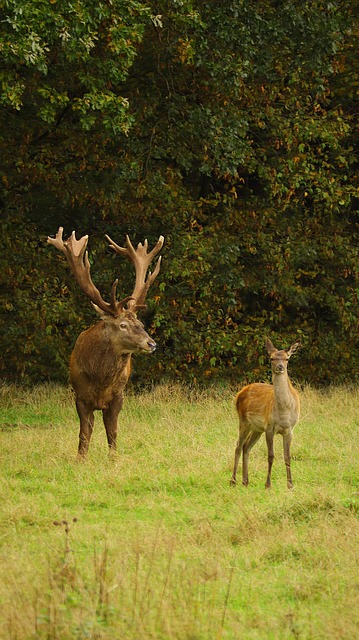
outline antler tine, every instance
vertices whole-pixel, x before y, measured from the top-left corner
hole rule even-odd
[[[145,303],[146,296],[149,289],[152,284],[157,276],[160,270],[161,261],[163,256],[160,256],[156,262],[156,266],[153,273],[150,271],[142,289],[142,290],[136,301],[136,307],[146,306]]]
[[[64,254],[76,281],[82,290],[90,299],[93,304],[104,312],[116,317],[120,311],[116,299],[116,292],[117,280],[113,285],[111,291],[111,304],[104,301],[99,291],[92,281],[90,274],[90,263],[88,257],[88,253],[86,250],[88,239],[88,234],[77,240],[75,234],[74,230],[70,237],[64,242],[62,238],[64,229],[60,226],[55,238],[47,237],[48,243],[52,244]]]
[[[147,275],[148,268],[151,262],[163,246],[164,241],[164,237],[160,236],[156,244],[152,250],[148,253],[148,243],[147,238],[142,245],[140,242],[135,250],[128,235],[126,235],[126,247],[121,247],[114,242],[107,234],[106,236],[110,246],[115,252],[128,258],[133,264],[135,268],[136,277],[134,290],[128,302],[128,307],[134,310],[144,306],[144,302],[149,288],[157,276],[160,270],[161,256],[158,260],[154,272]]]
[[[63,235],[63,227],[60,226],[55,237],[56,238],[50,238],[52,237],[48,236],[47,241],[48,243],[53,244],[56,248],[65,253],[66,253],[66,249],[65,249],[62,237]]]

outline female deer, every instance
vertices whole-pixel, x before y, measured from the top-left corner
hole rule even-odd
[[[267,337],[266,342],[267,351],[271,360],[272,384],[262,383],[253,383],[240,390],[236,398],[236,406],[239,417],[239,438],[236,446],[233,473],[231,480],[232,485],[236,485],[236,476],[239,459],[242,452],[242,484],[248,486],[248,460],[250,451],[263,432],[265,432],[268,451],[268,470],[265,488],[271,488],[271,473],[274,456],[273,438],[275,434],[280,433],[283,437],[284,458],[286,467],[288,488],[292,488],[292,481],[290,463],[290,448],[293,430],[299,419],[300,407],[299,395],[290,382],[287,371],[288,360],[300,345],[299,341],[294,342],[288,349],[278,350],[273,346],[271,340]]]

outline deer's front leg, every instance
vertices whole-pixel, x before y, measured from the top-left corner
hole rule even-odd
[[[291,462],[290,449],[292,438],[292,433],[283,436],[283,443],[284,459],[286,467],[287,479],[287,486],[289,489],[293,488],[292,478],[291,473]]]
[[[76,407],[78,415],[80,419],[79,446],[78,444],[78,459],[85,459],[87,453],[91,437],[93,431],[94,421],[94,415],[93,410],[88,407],[84,401],[76,399]]]
[[[266,440],[268,452],[268,469],[267,478],[265,486],[267,488],[271,488],[271,475],[272,467],[274,459],[274,442],[273,444],[274,436],[273,431],[266,431]]]
[[[118,424],[118,416],[122,407],[123,401],[123,393],[122,391],[116,396],[115,396],[106,409],[103,409],[103,419],[106,431],[107,439],[110,451],[111,452],[116,452],[116,444]]]

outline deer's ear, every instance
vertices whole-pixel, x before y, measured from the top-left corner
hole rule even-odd
[[[287,351],[289,358],[301,345],[299,340],[296,340],[287,350],[286,348],[286,353]]]
[[[100,318],[102,318],[109,314],[107,314],[97,305],[91,301],[91,304],[95,311],[102,317]]]
[[[274,351],[276,351],[276,349],[270,339],[267,336],[266,341],[266,345],[267,351],[269,355]]]

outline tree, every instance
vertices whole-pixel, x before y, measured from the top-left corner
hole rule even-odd
[[[110,190],[110,179],[115,163],[114,154],[121,153],[121,138],[126,136],[133,120],[127,98],[121,91],[136,54],[136,48],[143,35],[145,25],[149,19],[148,9],[136,0],[92,3],[68,1],[50,4],[41,0],[31,2],[8,0],[1,8],[2,35],[1,46],[3,64],[1,73],[3,116],[2,124],[3,200],[8,208],[20,209],[37,221],[56,219],[67,211],[77,212],[77,219],[87,223],[85,208],[90,204],[97,214],[104,202],[103,191]]]
[[[26,5],[24,17],[18,3],[8,1],[2,13],[8,27],[1,46],[5,58],[3,144],[11,147],[2,174],[4,212],[11,224],[16,208],[24,238],[29,236],[25,222],[32,221],[32,235],[54,233],[59,223],[92,233],[91,255],[96,254],[96,276],[101,284],[111,282],[114,264],[97,239],[107,232],[119,239],[128,231],[134,239],[154,241],[161,232],[167,237],[161,283],[146,320],[163,349],[149,364],[151,377],[169,376],[187,380],[256,379],[267,371],[263,334],[291,342],[299,333],[312,347],[296,362],[298,378],[329,383],[335,362],[336,382],[350,380],[359,368],[355,348],[358,305],[355,196],[356,180],[354,84],[346,81],[345,69],[353,66],[352,28],[355,23],[354,6],[333,2],[246,2],[242,0],[216,4],[200,0],[100,3],[91,8],[82,2],[48,6],[37,0]],[[54,288],[49,298],[62,317],[46,321],[48,345],[61,342],[61,360],[70,347],[78,318],[91,319],[65,270],[61,270],[57,260],[46,274],[46,258],[41,249],[46,279]],[[38,378],[31,361],[13,348],[11,371]],[[17,317],[8,312],[4,322],[7,350],[15,343]],[[31,344],[45,329],[31,331],[23,329]],[[6,301],[14,294],[14,284],[7,284]],[[38,271],[34,276],[41,290],[45,283]],[[14,233],[21,243],[19,232],[7,229],[7,243]],[[63,330],[66,313],[71,320],[69,332]],[[125,293],[129,274],[122,281]]]

